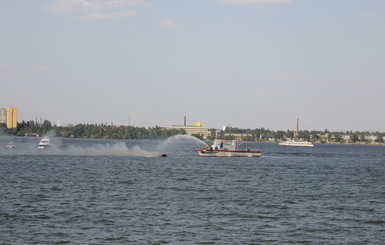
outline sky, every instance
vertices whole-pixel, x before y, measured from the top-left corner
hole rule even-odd
[[[18,121],[46,120],[63,125],[85,123],[102,123],[143,127],[182,125],[186,116],[188,125],[199,121],[208,128],[221,128],[225,125],[242,128],[281,130],[294,129],[299,117],[301,130],[360,131],[385,131],[385,0],[145,0],[2,0],[0,6],[0,107],[18,107]]]

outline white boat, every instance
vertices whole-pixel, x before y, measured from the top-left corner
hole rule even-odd
[[[10,149],[14,148],[15,146],[13,142],[9,142],[7,145],[7,148]]]
[[[279,145],[284,146],[289,146],[306,147],[313,147],[314,145],[310,142],[298,139],[299,124],[299,120],[297,117],[297,127],[295,131],[294,130],[294,135],[293,139],[289,139],[285,141],[279,143]]]
[[[305,141],[296,140],[292,139],[293,140],[289,140],[282,142],[280,142],[279,145],[284,146],[297,146],[308,147],[312,147],[314,146],[311,142]]]
[[[44,138],[43,137],[39,143],[38,148],[39,149],[44,149],[50,146],[51,145],[50,140],[46,135]]]
[[[204,148],[197,149],[199,156],[210,157],[260,157],[261,153],[260,151],[251,150],[247,148],[242,150],[238,149],[237,144],[238,143],[234,140],[228,141],[216,139],[211,146]]]

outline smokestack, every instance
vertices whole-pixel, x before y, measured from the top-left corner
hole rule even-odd
[[[296,131],[294,133],[294,138],[297,138],[299,133],[299,118],[297,118],[297,124]]]
[[[184,116],[184,126],[186,126],[186,116]]]

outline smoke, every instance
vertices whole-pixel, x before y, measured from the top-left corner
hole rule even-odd
[[[56,137],[56,131],[55,130],[51,130],[47,132],[43,137]]]

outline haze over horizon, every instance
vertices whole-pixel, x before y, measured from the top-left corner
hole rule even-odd
[[[62,125],[84,123],[112,123],[116,125],[127,125],[130,117],[132,126],[149,127],[182,124],[185,115],[189,125],[198,121],[208,128],[221,128],[225,125],[242,128],[265,128],[273,130],[295,129],[296,119],[300,117],[300,130],[361,131],[385,131],[385,114],[382,109],[385,104],[385,0],[370,0],[310,1],[304,0],[162,0],[16,0],[0,2],[0,43],[0,107],[18,107],[18,121],[28,121],[43,118]]]

